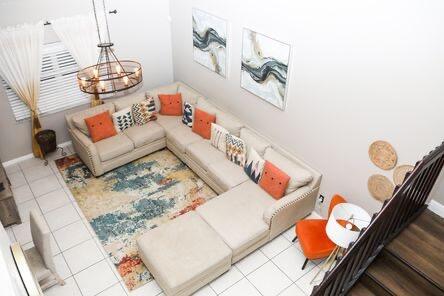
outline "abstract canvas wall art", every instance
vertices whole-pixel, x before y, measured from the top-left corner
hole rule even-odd
[[[258,96],[266,101],[283,110],[285,109],[288,71],[289,60],[290,56],[290,45],[276,40],[248,29],[244,29],[243,32],[241,71],[241,86],[245,89]]]
[[[193,55],[195,61],[222,76],[226,78],[226,60],[227,26],[227,22],[224,20],[197,9],[193,9],[192,13],[193,41]]]

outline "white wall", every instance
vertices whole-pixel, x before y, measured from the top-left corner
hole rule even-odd
[[[169,2],[165,0],[132,0],[126,1],[106,0],[108,10],[117,9],[118,13],[109,16],[111,38],[115,45],[116,53],[120,59],[131,58],[141,62],[144,72],[144,81],[141,89],[147,89],[152,87],[169,83],[173,81],[173,72],[171,54],[171,38],[169,18]],[[0,27],[28,22],[35,22],[39,20],[50,20],[55,18],[92,12],[92,2],[88,0],[78,0],[74,1],[68,0],[0,0]],[[30,121],[16,122],[11,111],[4,89],[0,85],[0,159],[5,161],[31,153]],[[44,116],[41,119],[43,127],[56,130],[58,143],[70,140],[64,118],[65,113],[87,108],[86,104],[74,109]]]
[[[171,0],[174,76],[176,80],[183,80],[241,118],[321,171],[324,175],[321,192],[330,197],[335,191],[371,211],[375,211],[381,206],[367,192],[367,178],[374,173],[382,173],[391,177],[391,172],[383,172],[370,163],[367,152],[369,144],[376,139],[388,140],[396,149],[399,156],[399,164],[412,164],[437,145],[443,140],[444,116],[444,0],[391,0],[358,1],[354,0],[238,1]],[[289,84],[287,109],[283,112],[240,88],[241,33],[244,26],[292,45],[291,71]],[[229,38],[228,79],[224,79],[192,61],[192,46],[191,7],[196,7],[229,21]]]

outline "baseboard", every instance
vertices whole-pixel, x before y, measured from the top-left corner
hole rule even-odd
[[[440,216],[440,217],[444,217],[444,205],[434,200],[431,200],[428,206],[428,209]]]
[[[34,158],[33,152],[29,154],[25,155],[2,163],[3,167],[7,167],[21,162],[26,160]],[[64,148],[71,145],[72,143],[71,141],[68,141],[58,144],[58,146]]]

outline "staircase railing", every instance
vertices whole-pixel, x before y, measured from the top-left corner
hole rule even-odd
[[[393,195],[391,199],[385,201],[380,211],[373,215],[372,219],[368,227],[362,230],[358,239],[348,247],[344,255],[337,263],[332,270],[326,273],[322,282],[313,289],[312,295],[345,295],[352,287],[373,261],[382,249],[395,237],[427,207],[426,202],[429,195],[443,167],[444,161],[444,142],[420,161],[416,163],[414,170],[407,174],[402,185],[396,187]]]

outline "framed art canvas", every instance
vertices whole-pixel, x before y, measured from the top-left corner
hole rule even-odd
[[[193,8],[192,13],[193,41],[193,55],[196,62],[224,77],[226,76],[227,37],[227,21],[197,9]]]
[[[290,45],[279,41],[248,29],[243,30],[241,69],[241,87],[258,96],[264,100],[282,110],[284,110],[286,105],[286,99],[288,72],[290,53]]]

